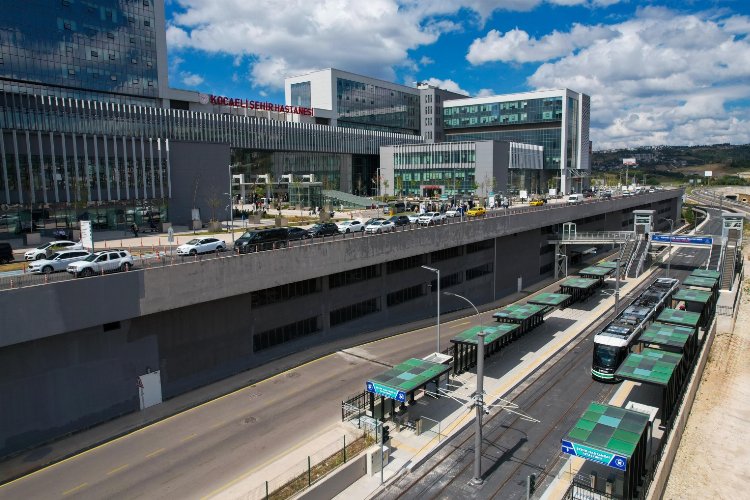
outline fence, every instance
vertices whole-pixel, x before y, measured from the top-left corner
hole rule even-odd
[[[248,500],[280,500],[290,498],[312,486],[352,458],[358,455],[374,442],[374,438],[368,436],[363,432],[352,442],[347,443],[346,436],[321,448],[313,454],[306,457],[290,466],[285,466],[285,471],[281,474],[248,491],[237,498]]]

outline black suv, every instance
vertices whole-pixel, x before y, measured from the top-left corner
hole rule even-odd
[[[5,263],[13,262],[15,259],[12,248],[10,243],[4,242],[0,242],[0,264]]]
[[[272,229],[253,230],[243,233],[241,237],[234,242],[234,250],[240,253],[245,253],[269,250],[277,248],[286,247],[288,243],[288,235],[287,228],[270,228]]]
[[[408,226],[410,223],[409,217],[405,215],[393,215],[389,220],[394,223],[394,225],[398,227],[401,226]]]
[[[338,226],[334,223],[328,222],[316,224],[307,230],[308,238],[331,236],[339,234],[338,230]]]

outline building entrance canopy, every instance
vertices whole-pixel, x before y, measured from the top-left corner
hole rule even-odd
[[[430,382],[435,381],[450,370],[450,366],[414,358],[411,358],[395,366],[389,370],[367,381],[366,388],[368,392],[401,402],[406,402],[407,395],[424,386]]]

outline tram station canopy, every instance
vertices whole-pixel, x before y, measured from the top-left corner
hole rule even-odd
[[[701,277],[712,278],[716,279],[720,278],[721,274],[719,271],[703,269],[695,269],[691,274],[692,276]]]
[[[389,370],[367,381],[366,387],[369,392],[400,401],[405,401],[405,395],[416,390],[430,382],[437,379],[450,370],[451,366],[419,359],[411,358],[395,366]]]
[[[556,307],[564,307],[569,304],[572,298],[572,295],[566,294],[545,292],[537,295],[528,300],[528,303],[538,305]]]
[[[604,261],[596,264],[595,267],[600,267],[610,269],[617,269],[618,265],[618,261]]]
[[[505,307],[493,315],[496,319],[502,319],[509,320],[513,322],[522,322],[534,316],[544,312],[545,308],[546,307],[534,304],[527,303],[525,304],[512,304]]]
[[[699,313],[692,312],[675,309],[665,308],[658,317],[657,322],[666,323],[696,328],[701,318]]]
[[[703,288],[713,289],[717,286],[718,282],[717,278],[702,277],[693,275],[691,275],[683,280],[683,284],[687,286],[693,286]]]
[[[451,342],[460,343],[477,344],[477,334],[484,329],[485,335],[483,344],[488,345],[504,337],[513,333],[513,331],[519,328],[519,324],[505,323],[498,323],[498,324],[483,327],[479,326],[473,327],[460,333],[451,339]]]
[[[629,468],[631,459],[645,442],[644,435],[649,422],[649,415],[625,409],[619,407],[592,402],[581,417],[562,440],[562,451],[595,462],[624,471]]]
[[[711,300],[712,296],[711,292],[707,291],[691,289],[681,289],[673,296],[673,300],[678,301],[693,302],[705,304]]]
[[[588,289],[595,286],[599,284],[599,280],[595,279],[585,278],[570,278],[561,283],[561,288],[567,288]]]
[[[640,335],[639,342],[654,345],[662,346],[671,351],[675,351],[684,352],[690,348],[695,336],[696,329],[687,327],[654,322]]]
[[[610,274],[614,271],[612,268],[605,267],[596,265],[598,266],[591,266],[581,269],[578,274],[584,277],[592,276],[594,277],[601,278]]]
[[[679,354],[647,348],[640,353],[630,353],[625,359],[616,372],[615,375],[624,379],[652,384],[665,386],[669,384],[676,369],[682,360],[682,356]]]

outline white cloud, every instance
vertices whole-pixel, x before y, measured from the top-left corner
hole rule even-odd
[[[483,88],[478,91],[476,96],[479,97],[485,97],[492,96],[497,94],[495,91],[489,88]]]
[[[445,80],[434,78],[427,79],[422,79],[421,82],[436,87],[452,92],[458,93],[466,95],[470,95],[468,91],[461,89],[459,85],[454,81],[450,79],[445,79]]]
[[[577,49],[588,46],[594,41],[611,39],[617,36],[616,32],[602,26],[585,26],[578,24],[574,24],[572,30],[566,33],[555,31],[537,40],[530,38],[527,32],[516,28],[503,34],[493,29],[483,38],[474,40],[466,57],[469,62],[475,65],[495,61],[527,63],[526,62],[544,61],[564,56]]]
[[[745,16],[720,17],[713,13],[683,14],[672,10],[651,7],[639,10],[634,19],[607,26],[575,26],[567,33],[554,32],[538,39],[508,33],[475,41],[469,54],[479,62],[494,60],[520,62],[548,59],[527,80],[533,88],[569,88],[591,95],[592,140],[596,149],[641,145],[713,143],[750,143],[750,122],[744,111],[732,111],[732,104],[750,98],[750,23]],[[562,44],[566,50],[554,50]],[[488,49],[481,53],[476,47]]]
[[[281,89],[284,77],[327,67],[334,67],[385,79],[394,79],[396,68],[414,68],[416,63],[409,59],[409,51],[433,44],[443,34],[464,29],[461,25],[448,18],[463,10],[474,12],[482,22],[495,11],[531,11],[544,0],[367,0],[289,0],[281,3],[276,0],[176,0],[182,9],[168,21],[167,40],[171,52],[187,49],[232,55],[236,64],[240,57],[247,56],[254,61],[250,73],[253,86]],[[618,0],[574,0],[573,4],[593,5]],[[546,0],[552,3],[571,3],[571,0]],[[423,58],[418,65],[427,65],[432,60]]]
[[[435,63],[434,62],[434,60],[427,56],[422,56],[420,59],[419,64],[422,66],[424,66]]]
[[[201,85],[204,81],[203,77],[199,75],[187,72],[183,72],[181,75],[182,83],[188,86],[193,87]]]

